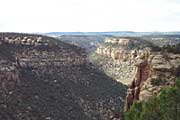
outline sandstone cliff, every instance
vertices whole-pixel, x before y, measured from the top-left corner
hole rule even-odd
[[[146,59],[144,59],[138,60],[136,64],[137,70],[136,76],[129,87],[127,94],[127,108],[125,109],[128,109],[133,102],[133,101],[138,100],[147,100],[151,97],[158,94],[162,88],[174,85],[175,80],[178,75],[177,76],[180,66],[180,55],[178,54],[165,53],[161,52],[157,52],[155,53],[151,53],[151,55]]]

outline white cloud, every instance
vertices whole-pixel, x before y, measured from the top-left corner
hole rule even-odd
[[[28,32],[39,32],[62,31],[119,31],[123,30],[142,31],[178,31],[180,27],[179,20],[180,22],[180,14],[180,3],[177,2],[177,0],[1,0],[0,15],[0,31]]]

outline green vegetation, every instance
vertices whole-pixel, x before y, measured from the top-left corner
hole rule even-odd
[[[151,82],[152,85],[158,85],[156,86],[160,85],[164,85],[166,82],[167,81],[161,78],[155,78],[157,79],[152,79]]]
[[[175,76],[180,77],[180,67],[179,65],[177,69],[175,69],[174,74]]]
[[[102,62],[106,62],[110,60],[108,59],[112,59],[105,56],[101,55],[100,55],[94,52],[95,53],[92,53],[89,57],[89,59],[93,61],[93,63],[100,64]]]
[[[180,43],[176,45],[167,45],[162,47],[162,51],[163,50],[169,53],[180,54]]]
[[[150,100],[142,102],[135,102],[131,107],[129,111],[125,113],[125,120],[180,120],[180,83],[180,79],[177,79],[175,85],[175,86],[163,89],[160,93],[160,95],[152,98]]]
[[[116,49],[117,49],[122,47],[124,47],[118,44],[116,44],[104,42],[105,43],[103,43],[100,45],[106,48],[108,47]]]

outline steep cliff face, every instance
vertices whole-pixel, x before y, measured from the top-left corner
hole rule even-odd
[[[127,94],[126,101],[127,101],[126,108],[124,109],[128,110],[132,104],[134,102],[132,101],[138,100],[142,101],[147,100],[153,96],[158,94],[162,88],[167,87],[173,85],[176,77],[180,75],[178,75],[180,64],[180,55],[168,53],[157,52],[155,53],[151,53],[151,54],[147,59],[139,60],[137,61],[140,61],[136,64],[137,68],[137,71],[136,76],[129,87]]]
[[[1,34],[0,55],[0,119],[5,120],[23,120],[25,119],[38,120],[108,120],[114,118],[120,119],[119,115],[123,110],[125,96],[126,86],[119,84],[91,65],[87,62],[86,53],[84,49],[57,41],[56,39],[44,36],[23,34],[8,33]],[[23,39],[29,39],[28,44]],[[37,41],[41,37],[41,41]]]

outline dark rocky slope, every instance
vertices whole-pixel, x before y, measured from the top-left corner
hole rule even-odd
[[[105,74],[99,71],[93,66],[88,64],[86,60],[86,54],[82,48],[56,41],[55,39],[43,36],[29,35],[28,34],[2,33],[0,39],[0,109],[0,119],[3,120],[107,120],[115,118],[120,118],[120,112],[123,111],[124,100],[126,95],[126,87],[120,83],[118,83],[105,75]]]

